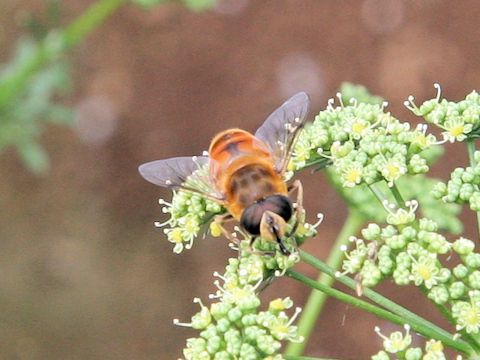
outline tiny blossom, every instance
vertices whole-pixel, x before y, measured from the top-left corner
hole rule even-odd
[[[417,260],[413,260],[412,267],[412,276],[411,278],[414,282],[416,286],[423,284],[429,289],[438,283],[438,277],[439,269],[436,263],[436,256],[432,254],[431,256],[430,254],[426,256],[422,256]]]
[[[412,341],[412,338],[410,334],[410,327],[407,325],[405,325],[406,334],[404,335],[399,331],[391,333],[389,337],[387,337],[380,332],[380,328],[378,327],[375,328],[375,332],[383,339],[383,346],[386,351],[392,354],[397,354],[395,353],[401,352],[407,349],[410,345]]]
[[[480,128],[480,100],[477,92],[475,91],[466,96],[464,100],[457,102],[448,101],[445,99],[441,100],[441,90],[439,84],[434,84],[437,91],[437,98],[426,101],[419,108],[415,105],[413,95],[404,103],[412,112],[418,116],[422,116],[427,122],[434,124],[443,130],[442,134],[445,140],[450,142],[463,141],[469,137],[478,135]]]
[[[433,135],[425,133],[424,128],[411,130],[408,123],[402,123],[385,110],[386,103],[378,104],[371,104],[352,100],[350,105],[346,105],[340,100],[340,106],[334,107],[332,98],[328,103],[327,109],[320,112],[312,123],[308,124],[300,135],[288,169],[296,171],[312,164],[323,166],[332,164],[335,171],[341,178],[343,187],[355,187],[363,184],[371,184],[383,179],[391,184],[406,174],[417,174],[426,172],[428,168],[421,152],[436,142]],[[306,149],[310,150],[309,156]]]
[[[473,333],[477,334],[480,329],[480,291],[476,290],[473,290],[468,293],[470,300],[469,302],[463,301],[458,301],[453,304],[452,309],[452,315],[456,320],[457,326],[456,324],[457,331],[464,329],[469,333]]]
[[[272,300],[266,311],[259,311],[261,302],[257,294],[263,283],[268,283],[281,267],[287,265],[291,267],[294,263],[277,262],[282,258],[286,257],[278,252],[272,256],[266,256],[251,251],[248,247],[249,239],[241,241],[239,258],[230,258],[224,274],[214,273],[218,280],[214,282],[218,290],[210,298],[217,300],[208,308],[198,299],[193,300],[202,307],[199,312],[193,316],[191,323],[181,323],[177,320],[173,321],[178,325],[189,326],[200,331],[200,337],[188,339],[184,354],[186,360],[209,359],[231,359],[235,358],[248,359],[283,359],[278,353],[283,341],[298,342],[303,341],[302,337],[298,336],[297,327],[293,324],[301,310],[298,307],[290,317],[286,311],[292,307],[294,302],[289,298],[280,298]]]
[[[380,333],[380,329],[376,326],[375,330],[379,336],[383,339],[383,349],[371,357],[372,360],[390,360],[391,358],[389,354],[395,355],[395,359],[416,360],[445,360],[446,356],[444,350],[443,344],[439,341],[431,339],[426,342],[424,350],[418,347],[410,347],[412,342],[412,338],[409,332],[410,328],[408,325],[405,325],[406,331],[405,335],[398,331],[393,333],[388,337]],[[461,356],[457,356],[457,360],[461,360]]]

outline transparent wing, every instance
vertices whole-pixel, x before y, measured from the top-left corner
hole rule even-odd
[[[294,143],[300,131],[304,126],[310,107],[310,97],[304,92],[299,92],[285,102],[269,116],[255,134],[255,136],[266,144],[274,157],[276,164],[276,170],[280,173],[284,172],[288,163]]]
[[[192,157],[178,157],[154,161],[142,164],[138,169],[141,176],[146,180],[156,185],[173,189],[178,189],[198,193],[213,200],[222,201],[222,195],[216,190],[207,173],[203,172],[204,165],[208,164],[209,158],[205,156],[194,156]]]

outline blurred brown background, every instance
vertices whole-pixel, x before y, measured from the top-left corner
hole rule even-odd
[[[141,162],[172,156],[196,154],[207,148],[211,137],[218,131],[237,125],[253,132],[269,112],[298,90],[310,92],[315,113],[322,109],[343,80],[360,83],[389,100],[392,112],[403,120],[415,120],[401,105],[410,93],[420,101],[435,96],[433,82],[441,83],[445,97],[459,99],[476,87],[480,79],[479,2],[430,0],[404,1],[382,0],[340,1],[291,0],[271,1],[225,0],[209,11],[197,14],[175,4],[162,5],[146,12],[130,4],[112,17],[71,54],[74,66],[74,96],[69,100],[76,111],[75,128],[49,126],[42,139],[52,159],[52,169],[46,177],[36,177],[23,168],[13,150],[0,155],[0,359],[174,359],[180,357],[186,339],[196,332],[172,326],[172,317],[186,320],[198,309],[191,301],[196,295],[204,299],[214,290],[211,273],[222,270],[231,252],[222,239],[198,240],[192,250],[176,256],[160,230],[153,228],[153,221],[163,219],[157,200],[170,194],[142,180],[136,172]],[[329,301],[309,345],[307,355],[347,359],[365,359],[379,349],[381,342],[372,329],[379,324],[386,334],[394,327],[335,301]],[[326,217],[319,236],[307,245],[308,249],[324,259],[345,217],[345,207],[325,182],[322,173],[311,176],[305,172],[306,202],[312,218],[320,210]],[[45,5],[39,0],[1,1],[0,61],[7,61],[13,43],[21,35],[17,20],[26,12],[37,12]],[[439,318],[415,290],[381,286],[381,290],[431,318]],[[274,283],[264,294],[265,298],[290,294],[300,306],[308,295],[307,289],[285,278]],[[62,23],[66,24],[84,10],[91,1],[69,0],[62,2]],[[438,175],[464,160],[463,149],[455,147],[433,171]],[[308,267],[298,267],[311,276],[317,275]]]

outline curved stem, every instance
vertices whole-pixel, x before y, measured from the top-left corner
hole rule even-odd
[[[469,161],[469,163],[471,167],[475,167],[477,165],[474,156],[475,150],[476,152],[475,143],[475,139],[468,139],[466,142],[467,149]],[[480,237],[480,212],[476,211],[477,223],[477,228],[478,234]]]
[[[397,203],[397,206],[400,207],[405,207],[405,202],[397,186],[394,182],[390,189]]]
[[[341,301],[373,314],[380,318],[385,319],[393,323],[400,325],[409,324],[413,330],[429,338],[440,340],[443,344],[463,353],[470,355],[474,355],[475,353],[471,346],[464,341],[454,340],[452,335],[448,333],[439,332],[430,326],[426,320],[420,321],[408,321],[403,317],[353,296],[333,288],[317,282],[301,274],[291,270],[287,270],[286,274],[292,278],[303,283],[308,286],[326,293],[326,295],[331,296]]]
[[[422,323],[430,329],[441,335],[442,337],[452,339],[452,335],[443,329],[394,302],[380,294],[368,288],[365,288],[363,294],[364,296],[386,309],[400,316],[404,319],[404,323],[407,322],[411,324],[414,322],[418,322]],[[314,267],[318,270],[332,277],[335,277],[335,270],[331,268],[323,262],[310,254],[300,249],[300,254],[302,261]],[[354,280],[346,276],[336,277],[337,281],[345,285],[354,291],[356,288],[356,284]],[[466,346],[470,347],[470,345],[461,340],[457,340],[457,342],[461,342]]]
[[[298,331],[299,335],[304,337],[305,341],[301,342],[292,342],[288,344],[285,353],[287,355],[297,356],[302,354],[306,346],[316,323],[318,317],[323,309],[327,296],[324,292],[313,290],[310,295],[305,306],[298,324]],[[355,211],[350,211],[346,220],[333,246],[327,261],[328,266],[336,270],[340,268],[343,257],[342,245],[347,244],[349,237],[357,232],[364,223],[364,219]],[[321,273],[316,281],[327,286],[331,286],[336,279]]]

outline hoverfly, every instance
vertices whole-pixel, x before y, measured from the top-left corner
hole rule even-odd
[[[226,237],[233,242],[238,242],[223,226],[228,220],[236,220],[244,230],[252,236],[251,245],[257,236],[277,242],[282,253],[286,255],[291,254],[282,242],[286,234],[287,222],[292,218],[294,211],[298,214],[303,211],[302,202],[303,193],[300,181],[296,179],[289,187],[284,178],[295,141],[304,125],[310,106],[309,96],[301,91],[289,99],[268,116],[260,128],[253,134],[237,128],[226,130],[216,135],[211,142],[207,156],[179,157],[149,162],[141,165],[139,171],[142,177],[153,184],[169,188],[194,192],[217,202],[227,209],[227,213],[216,217],[215,220]],[[205,164],[209,164],[209,176],[198,176],[196,170]],[[293,191],[297,191],[296,205],[288,197]],[[195,177],[196,183],[203,186],[191,186],[192,182],[186,181],[189,176]],[[291,233],[295,231],[295,224]]]

